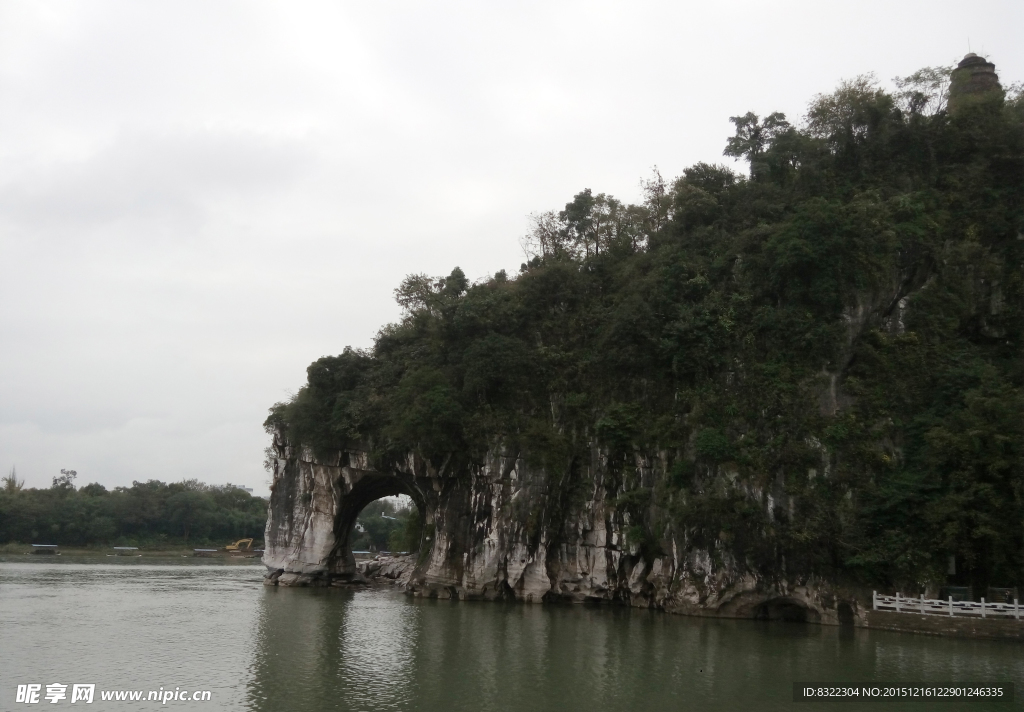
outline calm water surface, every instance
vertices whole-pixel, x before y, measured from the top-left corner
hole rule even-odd
[[[78,708],[67,701],[38,707],[14,703],[17,683],[95,683],[98,689],[211,689],[213,703],[101,702],[98,695],[90,710],[202,709],[307,712],[315,710],[517,710],[645,710],[718,710],[933,709],[952,710],[1023,709],[1024,647],[1016,643],[946,639],[785,623],[705,620],[611,607],[549,606],[419,600],[390,590],[273,589],[261,586],[263,567],[244,564],[158,564],[142,559],[92,562],[66,559],[59,562],[0,561],[0,710]],[[1013,704],[960,702],[912,704],[792,702],[792,681],[1016,682],[1019,696]]]

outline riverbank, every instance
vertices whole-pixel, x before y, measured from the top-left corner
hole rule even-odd
[[[1010,619],[987,619],[960,617],[950,617],[868,610],[865,616],[865,628],[896,632],[915,633],[936,636],[1024,641],[1024,622]]]
[[[174,558],[189,557],[202,558],[249,559],[257,562],[263,552],[247,552],[235,553],[221,550],[198,553],[194,549],[203,547],[174,547],[158,548],[140,547],[129,550],[117,550],[112,546],[58,547],[54,553],[41,554],[29,544],[0,544],[0,557],[29,557],[33,559],[50,560],[59,557],[71,557]]]
[[[864,605],[851,622],[851,627],[866,629],[949,637],[1015,641],[1024,641],[1024,622],[1010,619],[984,619],[972,617],[949,617],[934,615],[924,615],[902,612],[872,610],[869,605]],[[407,585],[415,567],[415,558],[411,556],[377,556],[372,559],[357,562],[357,571],[366,583],[401,588]],[[806,625],[835,626],[827,621],[805,621]],[[699,618],[744,618],[742,616],[706,615]],[[671,613],[681,613],[677,611],[665,611]]]

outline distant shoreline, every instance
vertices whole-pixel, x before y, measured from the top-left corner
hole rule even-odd
[[[57,554],[35,554],[30,545],[7,544],[0,546],[0,560],[29,558],[33,560],[45,561],[66,557],[105,557],[123,559],[152,558],[183,558],[232,560],[259,562],[263,552],[239,555],[224,551],[209,552],[199,555],[191,548],[178,547],[162,549],[151,549],[142,547],[130,552],[116,552],[110,547],[59,547]]]

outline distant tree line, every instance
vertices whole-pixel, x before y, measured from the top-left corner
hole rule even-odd
[[[233,485],[211,486],[194,479],[173,483],[151,480],[109,490],[97,483],[75,487],[76,472],[69,469],[53,479],[51,488],[25,488],[13,470],[0,481],[0,543],[48,543],[68,546],[113,545],[167,546],[208,544],[222,546],[230,540],[250,537],[262,539],[266,518],[267,501]]]

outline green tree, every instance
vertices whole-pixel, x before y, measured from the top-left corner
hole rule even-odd
[[[20,491],[24,488],[24,480],[19,480],[16,473],[16,468],[12,466],[10,473],[1,480],[3,483],[3,489],[8,493],[14,493]]]

